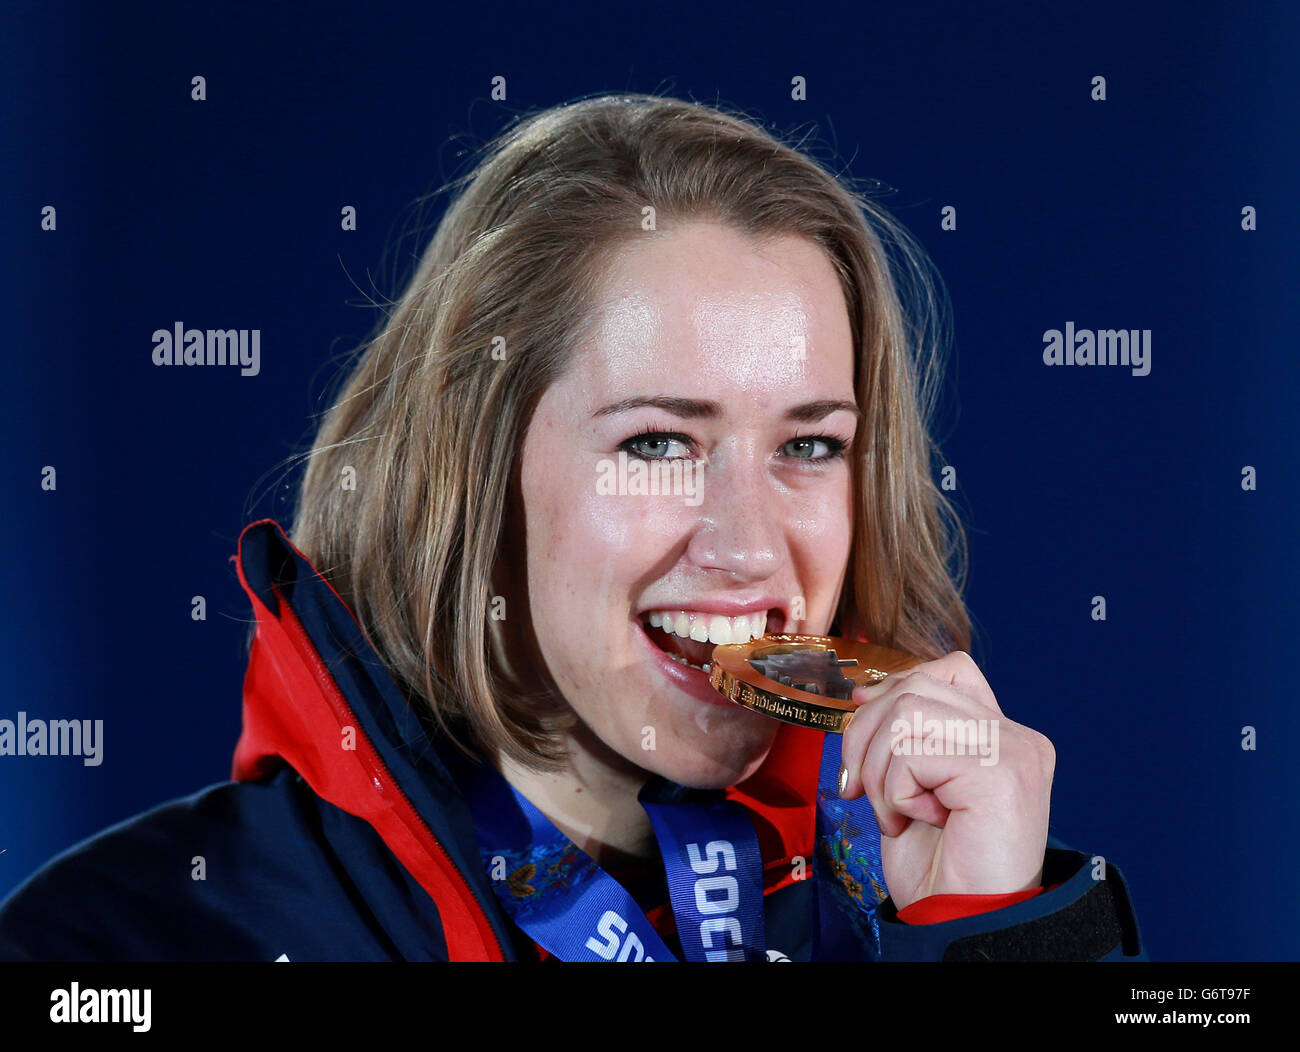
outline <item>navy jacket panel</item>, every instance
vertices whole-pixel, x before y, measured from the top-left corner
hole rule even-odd
[[[266,783],[222,783],[161,806],[112,827],[60,854],[12,892],[0,908],[0,959],[128,961],[235,960],[335,960],[446,959],[436,907],[367,824],[321,800],[287,767]]]

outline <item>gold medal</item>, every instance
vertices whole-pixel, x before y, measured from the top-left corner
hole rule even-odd
[[[850,698],[855,687],[876,684],[889,675],[923,663],[921,658],[883,646],[835,637],[773,633],[742,644],[722,644],[714,648],[709,681],[718,692],[739,705],[781,721],[833,733],[843,733],[856,706]]]

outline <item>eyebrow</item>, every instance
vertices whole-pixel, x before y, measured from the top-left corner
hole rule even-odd
[[[600,408],[592,414],[593,418],[615,415],[643,407],[658,408],[685,419],[705,418],[716,419],[723,415],[722,406],[715,401],[699,400],[669,396],[634,396]],[[809,423],[818,421],[837,411],[849,411],[859,420],[863,414],[855,402],[841,400],[817,400],[792,407],[785,413],[785,419],[797,422]]]

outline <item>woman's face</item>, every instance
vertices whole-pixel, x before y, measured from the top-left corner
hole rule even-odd
[[[852,446],[858,421],[853,389],[854,355],[846,305],[831,260],[813,242],[789,236],[761,244],[726,226],[697,220],[622,246],[607,269],[591,335],[561,379],[543,393],[524,440],[521,469],[531,621],[547,670],[586,728],[579,739],[596,741],[637,767],[695,787],[721,787],[749,777],[766,756],[779,724],[721,699],[701,670],[715,642],[738,642],[769,631],[827,632],[844,578],[852,536]]]

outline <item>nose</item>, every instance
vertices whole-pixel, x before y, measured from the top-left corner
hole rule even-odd
[[[725,572],[744,582],[764,580],[779,571],[788,557],[785,542],[785,503],[770,480],[767,470],[757,457],[735,454],[712,459],[704,469],[697,523],[687,549],[687,556],[693,564],[703,569]]]

